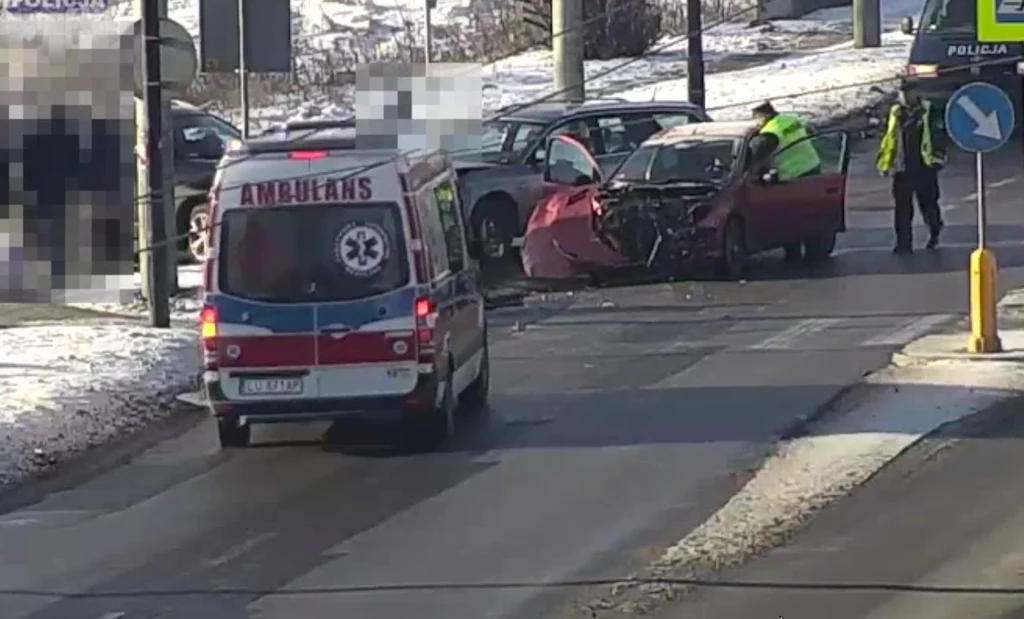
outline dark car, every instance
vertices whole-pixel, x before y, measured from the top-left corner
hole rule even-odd
[[[750,139],[758,133],[755,125],[748,121],[703,123],[677,127],[649,139],[610,175],[604,174],[593,157],[577,141],[562,135],[549,141],[544,177],[558,188],[539,205],[529,224],[522,252],[523,268],[527,276],[545,279],[566,279],[634,267],[654,268],[660,274],[674,276],[685,265],[710,265],[728,278],[740,277],[747,255],[778,248],[802,253],[807,260],[823,260],[832,254],[838,233],[845,230],[845,194],[849,155],[845,131],[824,132],[807,137],[821,160],[820,167],[808,174],[787,180],[780,179],[772,161],[751,162]]]
[[[180,242],[179,248],[190,261],[199,262],[205,254],[205,235],[200,233],[207,225],[206,202],[217,164],[228,140],[241,139],[242,132],[229,122],[199,108],[176,100],[171,106],[171,116],[174,139],[174,186],[176,235],[188,236]]]
[[[977,0],[927,0],[923,8],[919,24],[915,24],[911,16],[904,17],[901,24],[902,33],[915,36],[910,52],[907,71],[909,79],[923,96],[942,108],[956,89],[970,82],[981,81],[993,84],[1005,91],[1020,109],[1021,101],[1024,43],[983,43],[979,41],[977,26]]]
[[[508,108],[499,112],[483,123],[483,147],[481,152],[461,157],[457,164],[463,201],[475,235],[481,241],[489,258],[496,259],[511,254],[537,204],[554,187],[544,180],[545,145],[552,136],[572,135],[585,145],[605,171],[609,172],[647,138],[665,129],[684,124],[711,120],[702,108],[688,102],[665,101],[651,102],[631,102],[623,100],[594,100],[581,103],[555,102],[536,104],[522,109]]]

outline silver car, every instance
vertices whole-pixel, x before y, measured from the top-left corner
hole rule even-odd
[[[485,121],[483,127],[483,148],[480,153],[463,157],[457,162],[463,203],[475,234],[482,244],[489,259],[498,260],[510,255],[519,242],[532,212],[545,193],[553,188],[543,180],[544,149],[550,137],[569,134],[584,144],[595,158],[604,172],[610,172],[644,140],[658,131],[685,123],[710,121],[703,108],[687,102],[662,101],[654,102],[630,102],[622,100],[598,100],[581,103],[543,103],[520,109],[506,109]]]

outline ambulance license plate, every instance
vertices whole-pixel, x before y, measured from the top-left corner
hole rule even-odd
[[[270,378],[248,379],[242,378],[240,385],[240,393],[243,395],[253,396],[264,395],[274,396],[283,395],[294,395],[301,394],[303,390],[303,382],[301,378]]]

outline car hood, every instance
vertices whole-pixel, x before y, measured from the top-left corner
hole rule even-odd
[[[489,162],[462,158],[460,159],[454,159],[452,162],[454,168],[458,173],[473,171],[498,167],[500,164]]]

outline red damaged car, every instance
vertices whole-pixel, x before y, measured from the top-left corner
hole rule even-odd
[[[749,147],[756,130],[752,122],[709,122],[675,126],[647,139],[607,179],[582,143],[563,135],[550,140],[545,157],[545,180],[549,188],[528,223],[521,255],[526,276],[541,279],[565,279],[603,274],[638,267],[672,277],[688,266],[714,267],[723,277],[740,277],[747,255],[778,248],[810,261],[824,260],[832,254],[838,233],[845,230],[845,197],[849,158],[847,133],[840,131],[821,132],[809,137],[821,160],[820,171],[794,179],[780,180],[772,162],[751,162]]]

